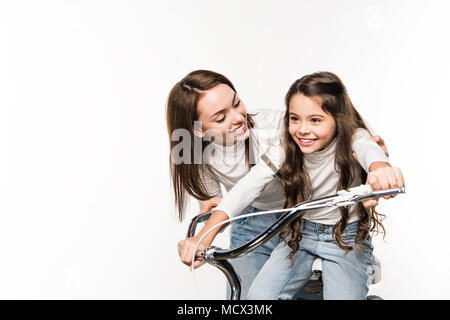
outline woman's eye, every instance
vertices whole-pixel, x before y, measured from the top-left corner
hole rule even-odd
[[[234,105],[232,106],[235,107],[235,108],[239,106],[241,102],[240,100]]]
[[[291,116],[290,119],[292,121],[296,121],[299,119],[297,117]]]
[[[216,122],[220,123],[224,121],[225,120],[225,116],[223,116],[223,117],[217,120],[216,121]]]
[[[312,122],[317,123],[321,122],[319,121],[321,120],[317,118],[313,118],[312,121]]]

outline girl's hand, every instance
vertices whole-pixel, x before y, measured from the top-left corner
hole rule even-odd
[[[399,168],[391,167],[387,165],[375,169],[369,172],[367,178],[367,184],[370,184],[373,190],[384,190],[392,188],[400,187],[404,187],[404,181],[402,173]],[[379,200],[375,199],[370,200],[370,206],[374,206],[378,205],[378,201]],[[390,196],[386,196],[383,198],[388,199],[396,196],[394,195]]]
[[[202,207],[200,211],[200,214],[204,213],[209,211],[215,207],[220,203],[223,198],[223,197],[220,196],[216,196],[202,203]]]
[[[192,262],[192,258],[194,250],[200,238],[196,237],[191,237],[184,240],[178,241],[178,251],[180,258],[181,262],[191,267]],[[209,244],[205,243],[205,241],[202,241],[197,250],[195,259],[194,264],[194,268],[196,269],[201,266],[204,262],[204,258],[201,254],[205,249],[209,247]]]

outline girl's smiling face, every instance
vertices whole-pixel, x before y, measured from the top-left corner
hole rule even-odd
[[[336,124],[335,120],[331,114],[324,111],[321,106],[319,97],[313,97],[311,98],[298,93],[293,95],[289,102],[289,133],[304,154],[309,154],[323,149],[331,142],[335,135],[336,128]]]
[[[205,92],[199,100],[197,108],[198,115],[198,119],[202,124],[202,131],[195,134],[201,136],[207,134],[214,135],[214,139],[217,143],[221,143],[225,145],[235,143],[239,140],[244,140],[248,138],[249,132],[247,125],[247,112],[244,104],[233,90],[228,86],[224,84],[219,84]]]

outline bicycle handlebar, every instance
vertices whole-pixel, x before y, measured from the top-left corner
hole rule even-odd
[[[287,212],[279,218],[269,227],[255,238],[240,246],[235,248],[223,249],[212,247],[207,248],[203,253],[205,261],[219,268],[225,275],[231,287],[231,300],[239,300],[241,287],[239,277],[232,266],[227,260],[239,257],[257,248],[269,240],[295,219],[299,218],[302,214],[309,210],[333,206],[349,206],[365,200],[403,193],[405,193],[405,188],[403,187],[385,190],[373,191],[368,184],[351,189],[339,191],[336,195],[311,200],[300,203],[292,208],[261,212],[257,214],[264,214],[280,212]],[[188,230],[188,237],[195,235],[195,229],[199,223],[208,219],[212,211],[199,215],[192,219],[191,223]],[[210,229],[207,233],[216,227],[229,222],[229,219]]]
[[[198,224],[208,220],[210,217],[212,213],[212,211],[208,211],[208,212],[200,214],[196,216],[192,219],[188,228],[187,234],[186,238],[193,237],[195,234],[196,229],[198,225]]]

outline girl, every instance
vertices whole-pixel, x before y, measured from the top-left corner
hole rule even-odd
[[[282,132],[284,110],[263,110],[255,115],[249,115],[243,102],[237,94],[233,84],[223,75],[211,71],[199,70],[190,73],[174,86],[169,95],[167,106],[167,124],[171,149],[170,167],[176,202],[180,220],[182,220],[186,193],[203,202],[201,212],[208,211],[220,202],[219,210],[215,211],[205,225],[195,237],[183,240],[178,243],[178,249],[181,261],[190,266],[193,251],[198,239],[211,227],[232,215],[281,208],[285,201],[284,193],[281,181],[267,165],[260,158],[272,144],[279,142]],[[245,297],[248,289],[255,276],[279,242],[279,238],[274,238],[250,255],[235,259],[231,262],[242,279],[242,297]],[[238,246],[255,237],[275,221],[276,217],[267,215],[240,220],[233,224],[230,231],[232,247]],[[240,180],[242,186],[252,185],[256,187],[246,193],[246,201],[233,201],[233,197],[227,196],[221,201],[221,184],[232,194],[239,190],[232,187]],[[219,230],[216,229],[205,238],[199,249],[208,247]],[[198,267],[202,262],[200,255],[193,267]],[[187,141],[189,147],[182,149],[178,148],[180,144],[185,145]],[[183,141],[177,142],[182,135]],[[379,143],[383,145],[383,141],[379,138]],[[251,183],[256,179],[259,183]],[[261,177],[267,177],[264,181]]]
[[[305,200],[335,194],[337,190],[346,189],[359,185],[366,180],[367,163],[359,157],[357,163],[352,156],[352,150],[364,150],[366,147],[361,137],[368,136],[367,128],[363,120],[352,104],[340,79],[334,74],[327,72],[320,72],[305,76],[295,82],[290,88],[285,99],[286,105],[284,143],[285,161],[279,170],[286,195],[286,207],[290,207]],[[370,232],[375,230],[384,229],[380,217],[374,210],[359,205],[349,208],[330,208],[313,210],[303,215],[302,219],[295,221],[282,234],[285,243],[280,243],[253,282],[248,295],[248,299],[290,299],[301,286],[310,278],[313,259],[318,256],[322,258],[322,263],[324,290],[323,295],[324,299],[366,299],[369,279],[373,271],[373,259]],[[403,178],[399,168],[386,167],[377,170],[377,174],[369,174],[368,181],[374,189],[384,189],[404,186]],[[382,175],[384,179],[376,179],[377,175]]]

